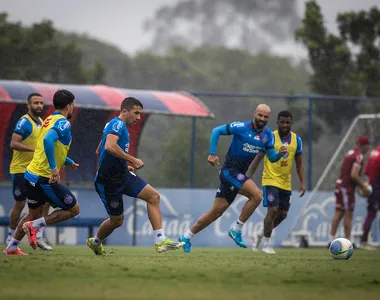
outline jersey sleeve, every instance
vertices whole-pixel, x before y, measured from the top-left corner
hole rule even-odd
[[[296,156],[297,156],[301,155],[303,151],[303,145],[302,140],[297,134],[297,141]]]
[[[23,140],[30,136],[30,135],[32,132],[33,128],[31,123],[28,119],[24,118],[20,118],[15,127],[13,131],[13,133],[15,133],[21,136]]]
[[[268,150],[270,149],[274,149],[274,135],[272,131],[268,131],[265,144],[265,149]]]
[[[54,125],[52,128],[54,130],[58,133],[59,138],[63,137],[70,133],[71,129],[71,125],[69,121],[66,119],[59,119]]]
[[[111,124],[108,124],[106,130],[106,134],[112,134],[116,135],[120,137],[121,136],[124,129],[124,124],[122,120],[117,120],[117,121]]]
[[[246,129],[247,128],[245,123],[243,122],[232,122],[234,123],[227,124],[226,127],[226,131],[228,135],[233,135],[241,133],[245,131]]]

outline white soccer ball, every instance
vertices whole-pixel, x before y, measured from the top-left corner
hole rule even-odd
[[[331,242],[329,249],[329,250],[332,257],[337,260],[347,260],[352,256],[354,249],[352,244],[348,239],[342,238],[338,238]]]
[[[365,193],[362,188],[358,187],[357,190],[357,192],[360,196],[365,198],[370,196],[372,193],[373,189],[371,185],[369,183],[368,185],[368,192]]]

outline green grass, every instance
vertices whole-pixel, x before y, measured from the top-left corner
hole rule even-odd
[[[349,261],[334,261],[329,255],[327,249],[277,249],[277,255],[268,256],[260,252],[254,253],[249,249],[194,248],[192,254],[186,254],[181,251],[159,254],[155,253],[154,248],[138,247],[117,247],[107,246],[108,257],[97,257],[85,246],[61,246],[55,248],[53,252],[29,251],[30,255],[26,257],[0,256],[0,296],[1,300],[10,299],[179,299],[267,299],[332,299],[336,300],[345,299],[380,299],[380,251],[369,252],[357,249]]]

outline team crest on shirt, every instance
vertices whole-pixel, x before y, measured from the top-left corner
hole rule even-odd
[[[237,174],[237,179],[239,180],[243,180],[245,177],[245,175],[241,173]]]
[[[268,202],[273,202],[274,200],[274,195],[273,194],[269,194],[267,197]]]
[[[112,130],[116,132],[118,132],[122,126],[123,122],[121,120],[117,121],[117,122],[113,124]]]
[[[119,202],[117,201],[111,201],[110,204],[111,208],[115,208],[114,209],[118,207],[119,207]]]
[[[256,140],[260,140],[260,135],[255,135],[254,139]]]
[[[72,203],[73,201],[73,197],[70,195],[66,195],[64,198],[64,203],[68,205]]]
[[[63,121],[59,121],[58,124],[58,128],[62,131],[63,131],[69,127],[70,126],[70,122],[66,120],[61,120]]]

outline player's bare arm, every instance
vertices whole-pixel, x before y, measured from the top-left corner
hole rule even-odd
[[[34,152],[35,149],[29,146],[25,145],[21,143],[22,139],[22,136],[16,133],[13,133],[12,136],[10,144],[10,147],[11,149],[23,152]]]
[[[352,179],[356,182],[359,187],[364,189],[367,190],[367,186],[364,181],[360,178],[360,175],[361,165],[357,164],[359,163],[354,163],[351,169],[351,174],[350,174]]]
[[[144,166],[144,165],[143,161],[130,155],[125,153],[120,147],[117,143],[119,139],[120,138],[116,135],[112,134],[108,134],[106,140],[105,146],[105,150],[115,157],[119,158],[131,163],[135,169],[138,169]]]
[[[299,178],[300,182],[300,189],[299,187],[300,197],[302,197],[305,193],[305,188],[304,175],[303,160],[302,155],[296,155],[295,158],[297,174]]]
[[[262,160],[264,158],[265,154],[264,152],[259,152],[251,163],[247,170],[246,175],[248,178],[252,178],[257,169],[257,168]]]

